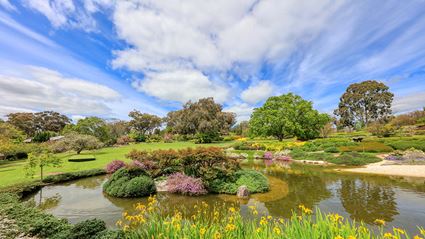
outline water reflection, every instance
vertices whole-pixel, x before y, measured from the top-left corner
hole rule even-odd
[[[395,191],[389,186],[378,185],[374,182],[364,181],[356,179],[348,179],[346,180],[342,180],[341,187],[339,191],[342,204],[347,212],[349,213],[351,219],[362,220],[368,223],[372,223],[376,219],[382,219],[388,222],[394,221],[394,216],[399,214],[397,210],[397,205],[395,199]]]
[[[194,205],[203,201],[212,206],[225,203],[226,207],[230,207],[231,203],[239,207],[243,216],[249,217],[248,205],[256,205],[260,214],[270,215],[289,218],[293,210],[298,210],[298,205],[303,204],[311,208],[318,207],[325,211],[335,212],[357,221],[362,220],[370,224],[378,218],[388,221],[388,227],[395,226],[405,227],[410,232],[417,233],[416,225],[425,226],[425,186],[423,179],[395,178],[331,173],[325,169],[314,167],[307,167],[291,166],[291,168],[277,169],[268,168],[263,171],[269,175],[272,190],[268,193],[252,195],[249,200],[239,200],[234,196],[213,194],[197,197],[190,197],[165,193],[158,193],[157,197],[161,207],[171,210],[178,208],[191,214]],[[95,217],[105,220],[108,226],[113,227],[116,221],[120,218],[123,211],[133,211],[133,205],[138,202],[147,203],[147,198],[123,199],[106,196],[102,191],[102,184],[106,179],[104,175],[80,180],[59,185],[48,186],[27,200],[32,200],[44,210],[60,217],[66,218],[72,223]]]

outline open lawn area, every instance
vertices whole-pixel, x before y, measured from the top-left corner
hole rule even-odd
[[[210,144],[197,144],[188,141],[186,142],[181,142],[165,143],[161,142],[155,143],[141,143],[118,147],[109,147],[94,151],[84,151],[79,155],[94,155],[97,160],[82,162],[68,162],[68,159],[72,156],[77,155],[73,152],[69,152],[60,154],[57,155],[62,159],[62,163],[60,167],[45,167],[45,175],[48,175],[67,172],[72,172],[98,168],[104,168],[106,164],[114,160],[130,161],[124,156],[133,149],[144,150],[169,149],[180,149],[190,147],[200,147],[198,146],[207,147],[213,146],[222,147],[231,145],[235,142],[230,141]],[[16,161],[6,161],[0,162],[0,188],[22,183],[33,181],[39,179],[39,172],[36,173],[33,178],[27,177],[24,167],[26,162],[25,160],[20,160]]]

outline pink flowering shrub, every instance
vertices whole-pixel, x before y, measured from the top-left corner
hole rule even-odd
[[[181,173],[173,173],[175,174],[170,175],[167,180],[167,188],[169,192],[174,193],[179,193],[185,195],[192,195],[190,196],[201,195],[206,194],[207,192],[201,179],[188,176],[185,175]]]
[[[109,173],[113,173],[117,171],[119,169],[126,166],[125,162],[124,162],[120,160],[115,160],[113,161],[108,164],[107,164],[106,168],[106,172]]]
[[[265,152],[263,156],[265,160],[272,160],[273,158],[273,153],[271,152]]]
[[[145,160],[142,162],[137,160],[133,160],[133,165],[136,167],[143,169],[147,171],[151,170],[156,169],[158,168],[156,163],[150,160]]]

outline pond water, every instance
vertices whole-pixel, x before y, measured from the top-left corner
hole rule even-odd
[[[372,226],[374,219],[384,219],[387,223],[387,229],[393,226],[405,228],[409,233],[418,233],[416,226],[425,226],[425,179],[419,179],[403,177],[392,177],[334,173],[318,167],[300,166],[291,166],[291,168],[266,168],[250,165],[268,174],[273,190],[264,194],[255,194],[248,200],[240,201],[235,196],[211,194],[199,197],[191,197],[165,193],[158,193],[158,199],[162,207],[171,208],[177,207],[184,208],[190,211],[196,203],[203,201],[211,205],[224,202],[228,204],[236,203],[239,207],[242,215],[248,215],[248,205],[256,205],[260,214],[262,213],[276,217],[290,218],[292,210],[298,210],[298,205],[303,204],[311,208],[318,207],[324,212],[333,212],[356,221],[361,220]],[[99,218],[105,221],[109,227],[115,227],[115,222],[120,219],[123,211],[132,211],[135,203],[139,202],[146,203],[147,198],[123,199],[108,197],[102,193],[102,185],[106,180],[107,176],[99,176],[45,187],[24,200],[33,201],[42,209],[58,217],[68,219],[72,224],[90,218]]]

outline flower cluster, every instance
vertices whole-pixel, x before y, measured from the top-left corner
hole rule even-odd
[[[107,164],[106,168],[106,172],[109,173],[113,173],[117,171],[119,169],[126,166],[126,163],[120,160],[115,160],[113,161],[108,164]]]
[[[171,175],[170,175],[167,180],[167,187],[168,191],[174,193],[178,193],[186,195],[202,195],[207,193],[207,191],[201,179],[188,176],[181,173],[175,173]]]

